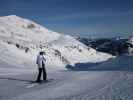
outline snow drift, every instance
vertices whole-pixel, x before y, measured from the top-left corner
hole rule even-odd
[[[19,65],[17,64],[24,65],[30,63],[34,64],[36,56],[40,49],[40,46],[46,53],[47,64],[57,66],[62,66],[68,64],[72,64],[86,62],[91,62],[95,63],[96,62],[100,62],[105,61],[113,57],[111,55],[99,52],[91,48],[89,48],[72,37],[68,35],[66,35],[51,31],[44,27],[34,22],[27,19],[22,18],[15,15],[9,15],[11,16],[0,17],[0,50],[1,54],[0,59],[1,60],[7,63],[14,65]]]

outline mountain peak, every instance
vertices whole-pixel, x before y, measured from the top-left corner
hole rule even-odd
[[[0,18],[4,18],[13,19],[24,19],[16,15],[9,15],[7,16],[1,16]]]
[[[26,38],[26,40],[31,41],[36,41],[40,42],[38,41],[48,42],[58,39],[58,38],[60,35],[61,34],[52,31],[36,23],[35,22],[28,19],[23,18],[15,15],[8,15],[10,16],[6,16],[0,17],[0,35],[4,36],[8,37],[6,36],[10,37],[10,36],[18,39],[18,38],[22,40]]]
[[[7,15],[9,16],[5,16],[3,17],[8,17],[13,18],[20,17],[16,15]]]

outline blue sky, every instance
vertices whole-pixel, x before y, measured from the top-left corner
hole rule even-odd
[[[43,25],[52,30],[63,33],[74,34],[79,34],[84,36],[89,35],[99,36],[103,35],[110,36],[114,33],[119,36],[119,33],[126,33],[126,35],[132,35],[133,33],[133,27],[132,29],[133,23],[133,0],[0,0],[0,16],[10,15],[14,14],[23,17],[28,18],[37,22]]]

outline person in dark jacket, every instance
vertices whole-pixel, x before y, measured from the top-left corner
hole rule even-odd
[[[36,80],[36,82],[41,82],[41,76],[43,72],[43,80],[47,80],[47,75],[45,67],[46,58],[45,60],[44,56],[45,52],[41,51],[41,53],[40,51],[37,57],[36,62],[36,63],[38,66],[38,72],[39,70],[38,76]]]

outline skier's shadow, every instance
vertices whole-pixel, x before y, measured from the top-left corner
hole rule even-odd
[[[35,81],[31,80],[28,80],[15,78],[7,77],[0,77],[0,81],[1,79],[4,80],[8,80],[19,81],[31,83]]]

